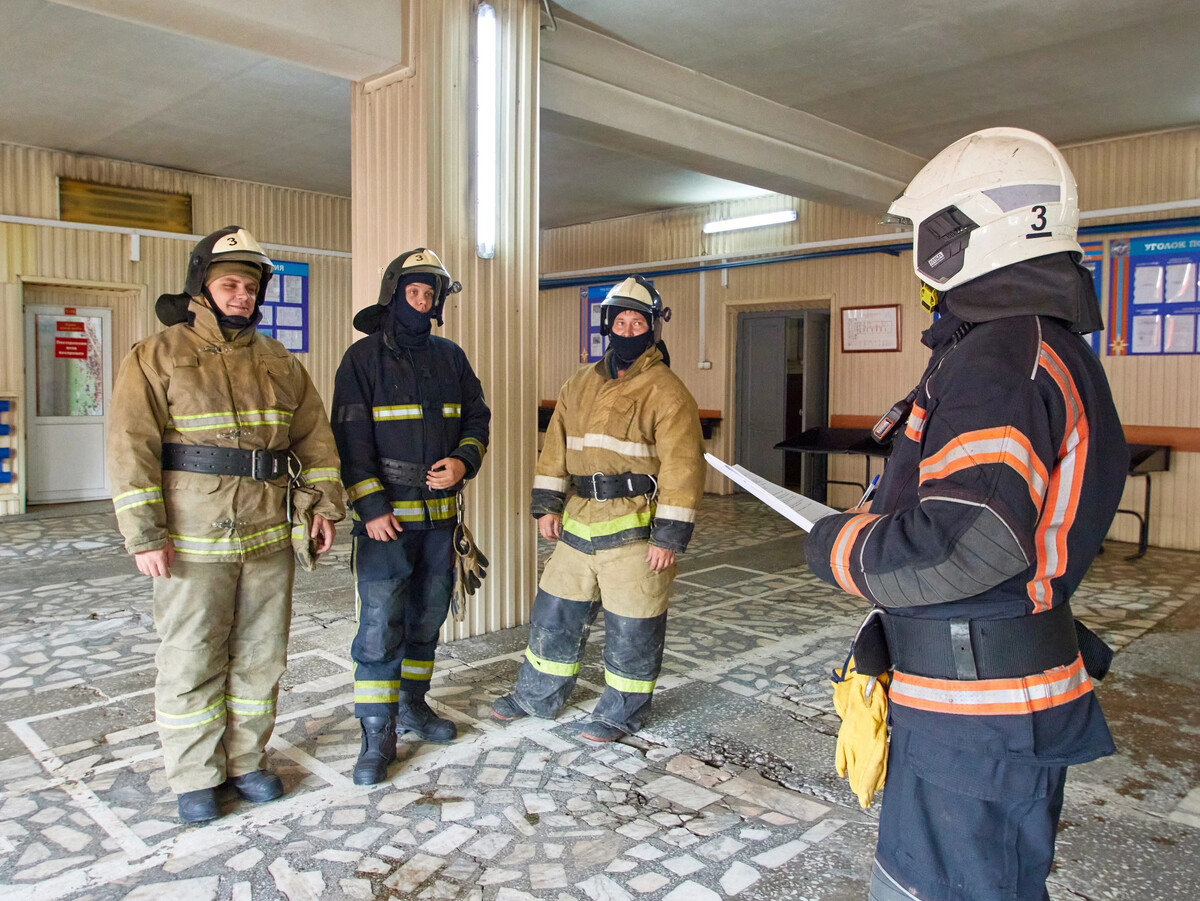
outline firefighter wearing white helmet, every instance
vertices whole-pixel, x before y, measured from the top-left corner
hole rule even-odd
[[[702,438],[696,401],[665,363],[660,328],[670,315],[653,286],[641,277],[629,277],[611,290],[603,304],[603,329],[609,336],[609,349],[602,361],[581,368],[561,389],[537,465],[530,508],[543,538],[558,543],[544,570],[532,610],[529,645],[513,692],[498,699],[492,716],[505,722],[531,715],[554,718],[574,690],[590,625],[603,607],[605,626],[605,689],[581,735],[596,742],[609,742],[639,730],[647,720],[664,649],[668,592],[675,573],[675,558],[689,543],[705,479]]]
[[[431,332],[433,321],[441,322],[445,299],[460,289],[434,251],[420,247],[398,255],[384,271],[377,304],[356,314],[353,325],[368,335],[348,348],[336,373],[332,419],[353,514],[353,563],[358,604],[358,630],[353,642],[355,716],[360,719],[362,739],[352,781],[362,785],[382,782],[396,756],[397,731],[414,733],[427,741],[450,742],[458,735],[454,721],[438,716],[425,700],[432,678],[439,631],[447,617],[455,582],[455,530],[459,510],[456,495],[481,467],[488,446],[490,415],[481,386],[461,346]]]
[[[225,782],[248,801],[268,801],[284,792],[280,778],[266,770],[265,748],[273,730],[278,683],[284,671],[295,559],[307,565],[333,543],[335,522],[345,515],[337,455],[324,406],[302,364],[278,342],[255,331],[273,265],[249,231],[233,224],[198,241],[190,257],[183,293],[160,296],[155,309],[166,329],[135,345],[122,364],[115,383],[107,454],[118,524],[140,573],[154,577],[154,620],[161,640],[154,703],[168,784],[178,796],[179,817],[188,823],[218,816],[216,788]]]
[[[1090,680],[1104,676],[1112,651],[1071,616],[1070,599],[1099,549],[1117,508],[1128,463],[1123,433],[1101,365],[1079,334],[1101,327],[1091,274],[1079,265],[1077,190],[1074,178],[1058,149],[1040,135],[1014,128],[990,128],[956,141],[928,163],[890,209],[914,223],[914,266],[928,305],[942,314],[921,339],[933,352],[922,381],[876,426],[876,436],[892,445],[889,464],[870,504],[816,522],[805,547],[812,572],[873,605],[875,615],[855,640],[856,680],[890,673],[887,705],[846,703],[838,756],[864,806],[885,785],[870,897],[876,901],[1044,898],[1068,765],[1112,754],[1113,743]],[[882,721],[890,704],[891,743]]]

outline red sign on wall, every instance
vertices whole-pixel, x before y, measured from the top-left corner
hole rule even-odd
[[[79,359],[88,359],[88,338],[75,338],[55,337],[54,350],[54,358]]]

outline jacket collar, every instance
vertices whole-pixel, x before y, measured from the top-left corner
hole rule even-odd
[[[228,344],[236,346],[247,346],[255,341],[257,334],[256,326],[250,325],[240,330],[231,338],[227,338],[221,329],[215,314],[203,298],[193,296],[188,308],[188,325],[201,339],[213,344]]]
[[[662,353],[657,346],[652,344],[650,348],[641,355],[625,372],[624,378],[628,379],[637,376],[663,360]],[[612,352],[610,349],[602,359],[595,364],[595,371],[607,380],[614,380],[610,374],[611,370],[611,361]]]

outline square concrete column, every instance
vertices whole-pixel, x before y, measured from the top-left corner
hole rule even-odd
[[[526,622],[536,586],[536,526],[527,512],[537,445],[538,108],[539,4],[534,0],[493,0],[498,34],[497,62],[498,228],[494,259],[480,259],[476,254],[475,191],[475,40],[477,3],[472,0],[406,0],[405,62],[395,69],[352,86],[352,147],[353,291],[355,311],[376,302],[383,268],[403,251],[424,246],[436,251],[464,291],[447,299],[444,328],[434,331],[462,345],[481,381],[492,413],[491,446],[478,477],[467,485],[467,521],[491,562],[488,579],[472,600],[465,623],[444,627],[443,640],[485,633]]]

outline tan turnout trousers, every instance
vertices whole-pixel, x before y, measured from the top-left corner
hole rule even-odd
[[[191,562],[177,556],[169,578],[154,579],[154,619],[161,643],[156,658],[158,673],[155,690],[156,720],[163,748],[167,781],[175,794],[217,786],[229,778],[264,768],[265,748],[273,730],[279,681],[285,669],[295,562],[290,547],[278,553],[239,562]]]

